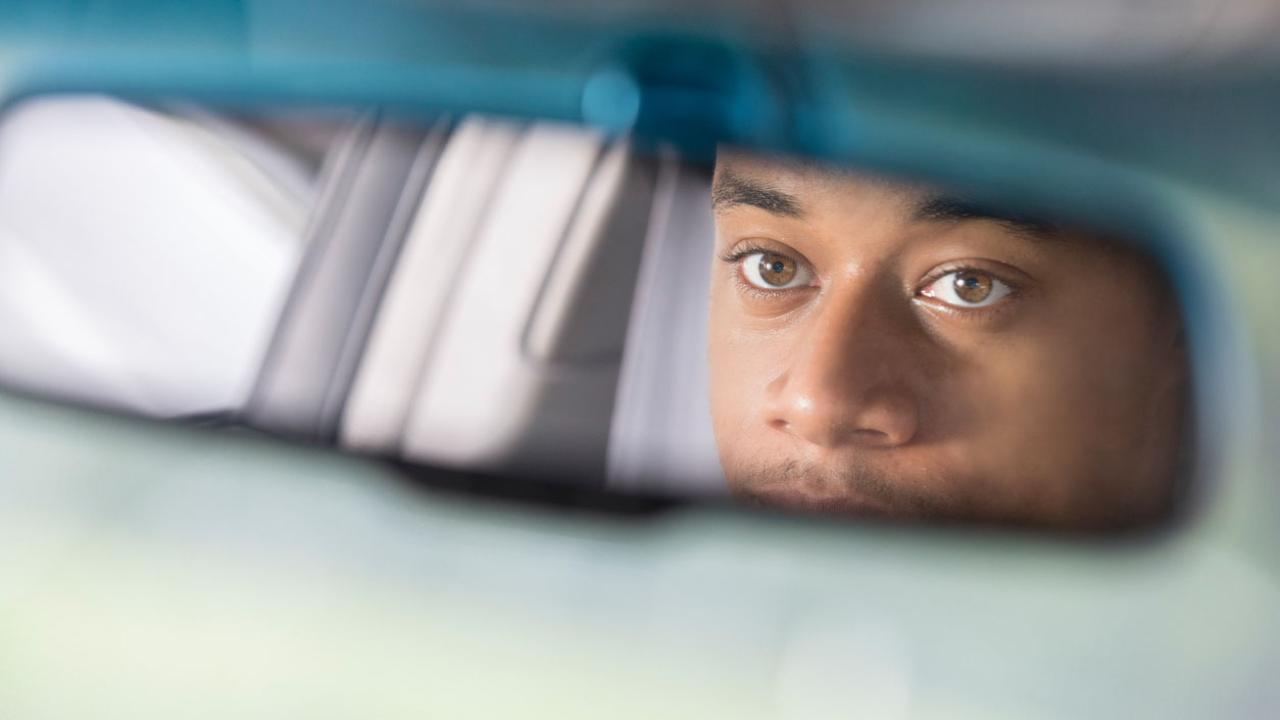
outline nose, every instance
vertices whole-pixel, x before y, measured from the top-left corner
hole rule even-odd
[[[806,319],[782,371],[770,384],[765,407],[769,425],[819,447],[835,449],[840,447],[891,448],[910,443],[918,434],[921,404],[915,390],[924,371],[918,334],[910,311],[896,303],[891,291],[879,293],[890,297],[877,299],[874,289],[826,295]]]

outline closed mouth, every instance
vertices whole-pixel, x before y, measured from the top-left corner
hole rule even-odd
[[[835,487],[825,484],[816,484],[801,480],[784,480],[757,485],[744,489],[744,494],[760,504],[791,510],[857,517],[890,517],[895,514],[892,506],[883,501],[871,498],[847,487]]]

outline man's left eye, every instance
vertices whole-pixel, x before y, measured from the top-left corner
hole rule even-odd
[[[934,299],[959,308],[977,308],[992,305],[1012,293],[1012,288],[989,273],[977,270],[967,269],[950,272],[936,279],[920,291],[921,295]]]

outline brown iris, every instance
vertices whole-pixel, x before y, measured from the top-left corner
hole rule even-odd
[[[973,303],[978,303],[983,301],[991,294],[993,286],[993,279],[989,274],[973,271],[957,272],[954,282],[954,288],[957,296],[966,302]]]
[[[771,253],[764,253],[759,262],[759,270],[761,278],[768,284],[778,287],[784,286],[793,280],[797,272],[797,267],[795,261],[783,255]]]

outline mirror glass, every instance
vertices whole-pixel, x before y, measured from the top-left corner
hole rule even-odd
[[[519,478],[533,488],[722,501],[841,517],[1099,530],[1151,525],[1167,517],[1183,491],[1190,460],[1190,372],[1184,323],[1174,284],[1140,239],[1111,236],[1064,218],[979,202],[970,188],[722,146],[711,164],[575,126],[471,116],[408,120],[366,109],[250,113],[84,95],[33,98],[9,107],[0,124],[0,378],[10,389],[154,418],[252,430],[413,465]]]

